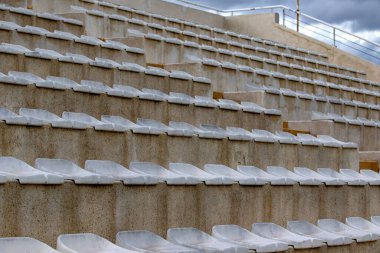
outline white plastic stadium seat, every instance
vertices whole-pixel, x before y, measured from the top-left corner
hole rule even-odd
[[[311,177],[307,177],[299,175],[285,168],[277,166],[268,166],[267,168],[267,172],[270,174],[283,178],[289,179],[297,182],[301,185],[321,185],[322,182],[319,180],[315,178]]]
[[[73,180],[77,184],[112,184],[114,181],[113,177],[92,173],[81,168],[77,165],[69,160],[57,159],[52,159],[38,158],[35,162],[36,169],[63,177],[67,180]]]
[[[128,250],[120,247],[101,237],[97,235],[93,234],[66,234],[60,235],[57,239],[57,250],[62,253],[83,253],[94,252],[92,253],[101,252],[124,253],[132,253],[137,251]]]
[[[328,185],[335,186],[339,186],[344,185],[347,183],[346,182],[340,179],[332,177],[328,177],[330,176],[320,174],[308,168],[298,167],[296,167],[293,169],[295,173],[301,176],[309,177],[310,178],[314,178],[324,183],[325,185],[330,186]]]
[[[297,182],[289,178],[285,178],[276,176],[268,173],[265,171],[258,168],[254,166],[243,166],[239,165],[236,170],[243,174],[263,180],[270,182],[271,185],[292,185],[297,184]]]
[[[85,170],[101,175],[113,177],[114,181],[122,181],[126,185],[151,185],[156,184],[160,182],[157,178],[136,173],[115,162],[106,160],[87,160],[85,163]]]
[[[167,239],[172,242],[177,244],[198,250],[205,253],[214,253],[218,252],[223,253],[247,253],[249,252],[248,248],[242,247],[235,244],[230,243],[219,240],[213,237],[206,233],[195,228],[172,228],[167,230]]]
[[[112,123],[108,123],[100,121],[95,118],[84,113],[68,112],[63,112],[62,117],[64,119],[77,122],[83,124],[87,124],[88,128],[93,127],[97,130],[102,131],[106,131],[123,132],[127,131],[127,128],[122,126],[117,125]]]
[[[149,231],[139,230],[141,231],[126,231],[118,232],[116,238],[116,244],[121,247],[131,250],[147,253],[161,252],[162,253],[198,253],[199,251],[172,243],[153,233]]]
[[[365,175],[351,169],[339,169],[340,173],[344,175],[353,179],[360,179],[366,182],[370,185],[380,185],[380,180],[376,178],[369,177]]]
[[[305,221],[288,221],[288,228],[291,232],[321,240],[329,246],[334,246],[351,244],[353,242],[351,238],[341,235],[323,230],[315,225]]]
[[[194,177],[200,180],[201,181],[205,182],[206,185],[230,185],[234,184],[234,180],[232,178],[224,176],[219,176],[208,173],[193,165],[184,163],[170,163],[169,166],[169,170],[181,175],[185,175]]]
[[[268,183],[268,181],[261,178],[254,177],[238,172],[238,171],[224,165],[211,164],[208,164],[204,165],[204,170],[209,173],[220,176],[223,176],[231,178],[236,182],[237,182],[241,185],[263,185],[267,183]]]
[[[135,172],[138,173],[155,177],[161,180],[161,181],[165,181],[168,185],[195,185],[201,183],[201,181],[194,177],[189,176],[185,176],[174,173],[156,164],[148,162],[131,162],[130,165],[130,169]]]
[[[347,217],[346,220],[346,224],[354,228],[375,234],[379,236],[380,236],[380,226],[376,225],[373,223],[361,217]]]
[[[364,180],[348,177],[330,168],[318,168],[317,170],[319,174],[324,175],[322,176],[327,176],[342,180],[348,183],[348,185],[360,185],[362,186],[368,184]]]
[[[309,237],[296,234],[276,224],[272,223],[256,223],[252,225],[252,231],[256,234],[267,238],[281,241],[286,243],[291,246],[292,246],[296,249],[315,248],[323,246],[323,242],[321,240]]]
[[[320,219],[317,224],[320,228],[327,231],[345,236],[357,241],[358,242],[363,242],[374,241],[378,239],[377,235],[370,232],[365,231],[356,229],[345,224],[337,220],[333,219]]]
[[[288,250],[288,244],[282,242],[261,237],[239,226],[235,225],[215,225],[212,230],[212,236],[220,240],[239,245],[247,248],[251,250],[255,250],[255,252],[277,252],[284,251]]]
[[[52,248],[46,244],[39,241],[35,239],[27,237],[10,237],[8,238],[0,238],[0,252],[3,253],[59,253],[58,251]]]
[[[22,184],[64,184],[64,178],[60,176],[49,173],[43,172],[34,168],[26,163],[13,157],[0,157],[0,175],[4,176],[8,178],[8,180],[18,180]]]

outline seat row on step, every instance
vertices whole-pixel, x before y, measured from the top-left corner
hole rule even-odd
[[[168,26],[193,33],[235,41],[248,44],[248,43],[272,48],[283,51],[287,51],[296,54],[303,55],[326,60],[327,56],[316,52],[294,47],[271,41],[253,37],[246,35],[233,32],[210,26],[199,24],[174,18],[167,17],[135,9],[130,8],[124,5],[117,5],[104,1],[95,1],[90,3],[80,0],[76,3],[85,8],[92,9],[93,15],[98,15],[104,11],[105,12],[110,13],[109,16],[113,14],[121,20],[124,20],[125,18],[141,20],[141,21],[151,23],[156,23],[157,25]]]
[[[128,169],[120,164],[106,160],[86,160],[84,169],[69,160],[37,158],[35,162],[35,168],[22,161],[12,157],[0,157],[0,182],[3,183],[17,181],[21,184],[63,184],[66,179],[78,184],[105,185],[121,182],[127,185],[153,185],[164,182],[169,185],[195,185],[203,183],[207,185],[231,185],[235,183],[242,185],[263,185],[267,184],[276,185],[294,185],[296,184],[314,186],[324,185],[329,186],[341,186],[345,185],[362,186],[368,185],[375,186],[380,186],[380,174],[370,170],[363,170],[359,172],[349,169],[342,169],[338,172],[329,168],[320,168],[316,171],[306,168],[297,167],[292,170],[283,167],[273,166],[268,166],[265,171],[254,166],[238,166],[236,170],[224,165],[210,164],[205,164],[203,170],[193,165],[184,163],[169,163],[168,169],[156,164],[148,162],[131,162]]]
[[[209,252],[237,253],[260,252],[278,252],[287,251],[289,247],[296,249],[303,249],[318,248],[324,246],[333,247],[358,243],[373,242],[378,240],[380,235],[380,216],[372,216],[370,221],[360,217],[347,217],[346,224],[334,219],[319,219],[317,225],[304,221],[288,221],[287,229],[274,223],[253,223],[251,231],[237,225],[217,225],[213,226],[211,235],[192,227],[184,228],[170,228],[167,232],[167,240],[156,234],[145,230],[117,232],[115,244],[97,235],[88,233],[76,234],[62,234],[57,239],[57,251],[36,239],[18,237],[0,238],[0,253],[59,253],[112,252],[122,253],[137,252],[155,252],[192,253]]]
[[[250,132],[243,128],[231,127],[222,128],[215,125],[206,124],[202,124],[198,127],[185,122],[178,122],[170,121],[168,126],[159,121],[148,119],[137,119],[136,123],[119,116],[107,115],[101,116],[101,121],[85,113],[71,112],[63,112],[61,118],[55,114],[42,109],[19,108],[19,115],[6,108],[0,108],[0,120],[10,125],[40,126],[49,125],[54,128],[84,129],[93,128],[100,131],[123,132],[131,131],[137,134],[150,134],[155,135],[166,134],[170,136],[192,137],[197,135],[199,138],[218,139],[223,139],[227,138],[232,141],[249,141],[275,143],[290,144],[295,145],[300,144],[310,146],[321,146],[337,148],[357,148],[356,143],[345,143],[325,135],[320,135],[317,137],[307,134],[299,134],[296,136],[286,132],[276,131],[275,134],[265,130],[254,129]]]
[[[249,91],[244,99],[260,104],[261,106],[273,108],[281,110],[285,119],[290,120],[301,120],[311,119],[312,112],[330,113],[353,118],[359,117],[362,118],[376,120],[380,120],[380,107],[378,101],[372,96],[362,96],[363,94],[354,93],[355,97],[353,98],[342,98],[335,96],[316,95],[300,91],[294,91],[284,88],[279,88],[281,89],[271,87],[254,85],[246,85],[246,90]],[[233,99],[237,98],[242,92],[237,93],[226,93],[224,97]],[[368,102],[362,102],[362,100],[366,101]]]
[[[247,83],[256,83],[262,85],[272,86],[280,88],[288,88],[294,90],[299,90],[317,94],[316,89],[320,90],[320,93],[325,92],[332,86],[340,93],[343,89],[353,93],[356,89],[363,90],[367,90],[373,92],[380,92],[380,86],[378,83],[366,80],[333,73],[329,73],[319,70],[310,68],[310,72],[303,71],[306,75],[302,77],[302,73],[294,73],[294,75],[288,75],[273,71],[258,68],[254,68],[244,65],[238,65],[228,62],[221,62],[207,58],[201,59],[197,58],[188,63],[166,65],[165,69],[182,69],[186,68],[187,72],[201,73],[212,80],[214,84],[230,90],[239,90]],[[221,84],[216,83],[219,76],[223,76],[223,73],[229,77],[226,81],[220,80]],[[232,82],[236,83],[236,86],[227,85]]]
[[[13,22],[0,21],[0,35],[2,38],[2,43],[14,43],[31,48],[40,47],[47,49],[54,50],[63,54],[69,52],[79,54],[83,54],[91,58],[94,58],[98,56],[114,60],[118,62],[127,61],[143,65],[145,64],[145,51],[139,48],[130,47],[120,42],[111,40],[106,40],[104,41],[91,36],[84,36],[86,35],[77,36],[71,33],[57,30],[51,32],[43,28],[26,25],[27,26],[21,26]]]
[[[124,39],[118,39],[134,46],[144,48],[146,52],[148,62],[159,64],[172,64],[180,62],[186,62],[195,57],[217,59],[215,60],[230,62],[237,64],[247,65],[253,67],[262,68],[265,66],[271,70],[277,70],[287,74],[290,73],[310,70],[315,69],[328,73],[332,73],[340,75],[344,75],[355,78],[365,78],[365,74],[356,71],[350,68],[347,68],[324,62],[284,53],[279,52],[249,45],[237,44],[229,44],[224,46],[209,37],[210,41],[207,43],[198,38],[191,41],[182,39],[185,36],[170,37],[164,37],[160,35],[126,28]]]
[[[13,7],[6,4],[0,4],[0,20],[4,20],[14,22],[21,25],[31,25],[35,26],[42,27],[51,31],[58,30],[66,31],[74,33],[77,35],[83,34],[83,24],[80,20],[69,18],[54,14],[50,13],[39,13],[29,9],[18,7]]]
[[[61,90],[70,89],[79,92],[95,94],[105,94],[112,96],[126,98],[138,98],[142,100],[150,100],[160,102],[167,101],[168,103],[184,105],[193,105],[198,107],[217,108],[234,111],[241,111],[255,113],[263,113],[267,115],[274,115],[281,116],[280,110],[266,109],[254,103],[248,102],[243,102],[239,103],[226,99],[222,99],[216,100],[210,97],[202,96],[198,96],[192,97],[186,94],[182,93],[171,92],[167,94],[158,90],[143,88],[142,90],[126,85],[114,84],[112,88],[100,82],[86,80],[82,80],[79,84],[69,79],[62,77],[49,76],[44,79],[31,73],[23,72],[11,71],[6,75],[0,73],[0,83],[26,86],[29,85],[35,85],[40,88],[55,89]],[[185,78],[187,74],[177,71],[173,71],[171,74],[172,77],[176,76],[180,77],[182,74]]]
[[[302,121],[288,122],[293,126],[290,126],[294,129],[298,129],[300,127],[306,129],[312,133],[319,132],[333,136],[338,139],[344,141],[351,141],[357,143],[358,147],[361,151],[380,150],[380,147],[378,141],[380,137],[380,120],[369,120],[360,117],[358,118],[343,117],[339,115],[330,113],[325,114],[316,112],[313,112],[312,117],[312,121],[308,123]]]
[[[120,64],[109,59],[97,58],[93,60],[83,55],[67,53],[63,55],[51,50],[41,49],[37,48],[33,52],[21,46],[4,43],[0,45],[0,58],[5,62],[7,58],[7,64],[0,64],[0,68],[5,72],[10,71],[25,71],[42,76],[54,75],[63,76],[78,82],[82,80],[95,80],[110,85],[117,83],[123,83],[137,87],[146,86],[150,85],[155,88],[165,92],[176,91],[194,95],[205,95],[209,93],[211,81],[209,79],[201,77],[196,77],[182,71],[169,72],[159,68],[153,67],[145,68],[137,64],[124,62]],[[40,60],[38,65],[36,60]]]

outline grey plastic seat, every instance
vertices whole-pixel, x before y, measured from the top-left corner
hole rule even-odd
[[[74,89],[74,88],[79,86],[79,84],[74,81],[71,80],[63,77],[49,76],[46,79],[46,81],[42,81],[36,82],[36,86],[39,87],[46,88],[63,90],[68,89]]]
[[[240,172],[224,165],[211,164],[207,164],[205,165],[204,166],[204,170],[209,173],[220,176],[223,176],[231,178],[236,182],[237,182],[241,185],[264,185],[264,184],[268,183],[268,181],[262,178],[250,176],[250,175],[240,173]]]
[[[167,99],[169,103],[180,104],[189,105],[193,103],[194,98],[188,95],[183,93],[171,92],[170,92],[168,97]]]
[[[351,169],[339,169],[340,173],[344,175],[353,179],[358,179],[362,180],[368,184],[371,185],[380,185],[380,180],[376,178],[369,177],[365,175]]]
[[[70,128],[81,129],[86,128],[86,125],[74,121],[66,120],[65,120],[56,115],[45,110],[39,109],[20,108],[19,113],[19,115],[34,119],[43,121],[43,122],[51,124],[52,127],[61,128]]]
[[[0,238],[0,252],[3,253],[59,253],[58,251],[52,248],[46,244],[42,242],[32,238],[26,237],[9,237],[7,238]]]
[[[53,50],[44,49],[36,48],[34,51],[28,52],[25,53],[25,56],[33,57],[37,58],[48,59],[58,59],[63,57],[65,56]]]
[[[366,177],[366,178],[370,178],[377,181],[380,180],[380,174],[372,170],[360,170],[360,174]]]
[[[281,131],[276,131],[275,133],[276,137],[281,144],[300,144],[300,142],[298,138],[294,135],[290,133]]]
[[[201,181],[205,182],[206,185],[230,185],[234,184],[234,180],[232,178],[224,176],[219,176],[212,174],[208,173],[193,165],[184,163],[170,163],[169,166],[169,170],[173,172],[181,175],[190,176],[194,177]]]
[[[68,234],[60,235],[57,239],[57,250],[62,253],[86,253],[90,252],[95,253],[104,253],[108,252],[117,253],[130,253],[138,251],[129,250],[122,248],[99,236],[94,234],[85,233],[83,234]]]
[[[116,244],[121,247],[131,250],[147,253],[159,252],[164,253],[198,253],[199,251],[172,243],[153,233],[149,231],[141,230],[139,231],[126,231],[118,232],[116,236]]]
[[[10,71],[8,73],[8,78],[9,82],[20,85],[28,85],[33,84],[44,81],[45,80],[40,77],[31,73],[26,72]]]
[[[162,123],[158,121],[149,119],[137,119],[137,123],[139,126],[148,127],[153,134],[162,134],[166,133],[170,136],[181,136],[190,137],[194,135],[191,132],[180,129],[173,128]]]
[[[324,145],[318,139],[313,136],[309,134],[297,134],[297,135],[299,139],[302,144],[302,145],[313,146],[319,146]]]
[[[212,98],[211,97],[201,96],[195,96],[195,98],[193,102],[195,106],[204,107],[214,108],[218,106],[218,102]]]
[[[70,53],[66,53],[65,56],[59,58],[59,61],[64,62],[71,62],[79,64],[89,64],[93,62],[93,60],[83,55]]]
[[[166,101],[168,99],[168,95],[163,92],[158,90],[152,89],[143,88],[142,91],[144,93],[150,95],[150,100],[157,101]]]
[[[320,174],[324,176],[332,177],[337,179],[341,179],[342,181],[347,182],[348,185],[353,185],[362,186],[368,184],[364,180],[348,177],[330,168],[318,168],[317,171]]]
[[[371,216],[371,222],[376,225],[379,226],[380,226],[380,216]]]
[[[269,132],[265,130],[252,129],[252,135],[255,141],[258,142],[263,142],[274,143],[278,141],[276,137],[276,136]]]
[[[18,180],[20,184],[64,184],[64,178],[58,175],[55,175],[51,173],[40,171],[36,169],[24,162],[13,157],[8,157],[2,156],[4,157],[0,157],[0,176],[5,177],[10,181]]]
[[[328,175],[323,175],[316,172],[308,168],[298,167],[296,167],[293,169],[294,173],[295,173],[301,176],[312,178],[314,178],[324,183],[325,185],[329,186],[341,186],[346,184],[346,182],[341,179],[327,176]]]
[[[138,125],[130,121],[129,120],[119,116],[103,115],[101,117],[102,122],[114,124],[116,126],[128,129],[132,131],[133,133],[146,134],[157,134],[157,135],[161,134],[161,131],[154,131],[148,127]]]
[[[198,134],[201,138],[223,139],[227,137],[226,131],[223,129],[215,125],[207,124],[201,124],[199,127],[199,129],[203,131]]]
[[[73,90],[76,91],[88,93],[97,94],[101,94],[109,92],[112,89],[100,82],[93,81],[87,80],[81,80],[80,85],[73,87]]]
[[[244,141],[249,141],[253,140],[253,136],[252,136],[251,132],[248,131],[242,128],[232,127],[227,127],[226,129],[226,133],[229,139],[229,140]]]
[[[317,179],[312,177],[308,177],[302,176],[291,171],[283,167],[275,166],[268,166],[267,168],[267,172],[270,174],[283,178],[284,178],[298,182],[301,185],[321,185],[322,183],[321,181]]]
[[[181,130],[185,133],[183,134],[190,137],[191,136],[193,136],[198,135],[203,133],[205,131],[203,131],[192,125],[188,123],[184,122],[176,122],[170,121],[169,124],[170,127],[177,130]]]
[[[220,240],[239,245],[240,246],[245,247],[251,250],[255,250],[255,252],[277,252],[284,251],[288,250],[288,244],[282,242],[261,237],[239,226],[235,225],[217,225],[212,227],[212,236]]]
[[[181,175],[174,173],[166,169],[159,165],[153,163],[147,162],[131,162],[129,168],[133,171],[140,174],[144,175],[148,175],[156,178],[162,181],[164,181],[169,185],[194,185],[199,184],[202,182],[201,181],[194,177]]]
[[[380,236],[380,226],[376,225],[373,223],[361,217],[347,217],[346,220],[346,224],[354,228],[368,232],[375,234],[378,236]]]
[[[219,240],[213,237],[206,233],[195,228],[170,228],[167,232],[167,239],[173,243],[187,247],[198,250],[205,253],[218,253],[216,252],[225,253],[247,253],[249,252],[248,248],[242,247],[235,244],[230,243]]]
[[[317,135],[317,137],[318,141],[322,143],[324,146],[333,147],[340,147],[340,146],[344,148],[358,148],[358,144],[351,142],[343,142],[336,139],[330,136],[326,135]]]
[[[32,51],[20,45],[11,44],[5,43],[1,43],[0,48],[0,52],[8,53],[13,54],[23,54],[29,52],[31,52]]]
[[[265,171],[258,168],[254,166],[243,166],[239,165],[236,170],[240,172],[240,173],[266,181],[270,182],[271,185],[292,185],[297,184],[297,182],[289,178],[285,178],[276,176],[268,173]]]
[[[143,92],[133,87],[125,85],[115,84],[113,85],[113,89],[107,92],[108,95],[113,96],[124,97],[129,98],[133,98],[138,97],[143,95]]]
[[[258,235],[269,239],[278,240],[288,244],[296,249],[317,248],[323,246],[323,242],[321,240],[310,237],[300,235],[292,232],[276,224],[272,223],[256,223],[252,225],[252,232]]]
[[[240,104],[232,100],[226,99],[220,99],[218,100],[219,104],[219,108],[229,110],[238,111],[242,109]]]
[[[13,125],[21,125],[38,126],[42,126],[46,124],[44,121],[37,119],[29,117],[19,115],[5,108],[1,108],[0,106],[0,120],[4,121],[6,124]]]
[[[113,177],[99,174],[92,173],[81,168],[77,165],[71,161],[67,160],[59,159],[51,159],[39,158],[35,160],[35,165],[38,170],[57,175],[67,180],[73,180],[77,184],[110,184],[114,183]]]
[[[152,185],[157,184],[161,181],[156,178],[151,176],[143,175],[134,172],[115,162],[106,160],[87,160],[85,163],[85,170],[98,174],[106,176],[111,177],[116,181],[122,181],[126,185]]]
[[[288,221],[288,225],[287,227],[291,232],[305,236],[311,237],[317,239],[318,239],[325,243],[329,246],[333,246],[346,245],[350,244],[353,242],[351,238],[341,235],[323,230],[317,226],[306,221]]]
[[[63,112],[62,117],[64,119],[76,122],[87,125],[88,128],[94,127],[96,129],[94,130],[104,131],[123,132],[127,131],[127,128],[112,123],[108,123],[100,121],[95,118],[84,113],[67,112]]]
[[[357,241],[358,242],[363,242],[374,241],[378,239],[378,236],[372,233],[361,230],[356,229],[349,226],[337,220],[333,219],[320,219],[317,224],[320,228],[327,231],[345,236]]]

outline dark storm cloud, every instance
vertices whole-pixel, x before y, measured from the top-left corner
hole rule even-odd
[[[301,11],[305,13],[318,18],[329,23],[340,24],[347,21],[351,21],[353,24],[352,28],[353,32],[379,30],[380,28],[380,16],[378,13],[380,9],[380,0],[301,0]],[[223,9],[227,9],[244,7],[278,5],[284,5],[294,9],[296,0],[194,0],[193,2],[201,3]]]

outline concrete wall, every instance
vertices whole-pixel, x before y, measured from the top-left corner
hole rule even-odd
[[[245,15],[230,17],[226,17],[226,28],[238,32],[247,34],[261,38],[268,39],[284,43],[286,44],[320,52],[328,55],[330,63],[352,68],[366,72],[368,80],[380,81],[380,72],[379,66],[365,60],[352,55],[334,47],[286,28],[276,22],[276,14],[268,14]]]
[[[166,16],[190,21],[202,24],[223,28],[225,24],[225,20],[223,16],[218,15],[187,7],[171,3],[165,1],[149,0],[108,0],[106,1],[121,5],[125,5],[129,7]],[[32,0],[33,9],[40,11],[44,11],[58,13],[64,13],[68,11],[70,6],[77,3],[77,0]],[[26,4],[26,0],[19,0],[21,4],[18,5],[25,6]]]
[[[213,225],[222,224],[238,224],[250,230],[252,222],[274,222],[286,227],[286,222],[290,220],[306,220],[314,223],[321,218],[335,218],[342,221],[349,216],[357,216],[366,217],[379,214],[379,202],[380,192],[380,187],[369,186],[361,187],[350,186],[336,187],[314,186],[273,186],[245,187],[237,185],[229,186],[206,186],[202,184],[197,186],[169,186],[162,184],[155,186],[126,186],[119,184],[108,186],[78,186],[71,183],[55,186],[33,185],[20,185],[16,183],[0,184],[0,237],[9,236],[31,236],[55,246],[57,235],[64,233],[93,232],[114,241],[116,233],[123,230],[150,230],[164,236],[169,227],[196,227],[210,233]],[[350,252],[380,252],[379,244],[371,251],[359,250]]]
[[[239,165],[254,165],[263,169],[269,166],[282,166],[287,168],[300,167],[307,167],[313,169],[324,167],[335,169],[344,168],[358,169],[358,153],[356,149],[346,149],[321,147],[247,141],[231,141],[227,139],[219,140],[194,137],[176,137],[164,135],[154,135],[134,134],[130,132],[121,133],[97,131],[93,129],[79,130],[52,128],[48,126],[40,127],[12,126],[2,123],[0,127],[1,134],[0,141],[0,153],[4,156],[13,156],[33,164],[36,158],[54,158],[69,159],[81,165],[87,160],[95,159],[110,160],[127,165],[134,161],[141,161],[154,162],[166,166],[171,162],[185,162],[200,167],[207,163],[222,164],[235,168]]]

